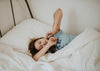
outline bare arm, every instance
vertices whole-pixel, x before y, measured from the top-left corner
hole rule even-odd
[[[51,37],[46,45],[38,52],[34,55],[33,59],[36,61],[38,61],[40,57],[42,57],[48,50],[52,45],[56,44],[57,40],[57,38],[53,37]]]
[[[63,14],[61,9],[59,7],[54,14],[54,23],[51,31],[49,31],[46,35],[46,37],[47,39],[50,34],[50,37],[59,32],[61,23],[62,18]]]
[[[55,33],[59,32],[61,23],[62,18],[63,14],[61,9],[59,7],[54,14],[54,23],[52,29],[52,31],[55,31]]]
[[[39,61],[37,60],[44,55],[48,50],[51,46],[48,44],[44,47],[37,53],[35,55],[33,58],[35,61]]]

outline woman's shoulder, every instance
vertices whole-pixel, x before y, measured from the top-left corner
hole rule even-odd
[[[57,33],[52,36],[54,37],[58,37],[63,33],[61,29],[57,32]]]

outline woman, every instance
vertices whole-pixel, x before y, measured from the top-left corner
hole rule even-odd
[[[75,36],[63,33],[60,29],[61,20],[63,15],[62,11],[59,7],[55,12],[53,16],[54,18],[54,23],[51,31],[46,34],[46,37],[36,38],[38,39],[32,39],[29,44],[29,48],[31,55],[32,53],[32,58],[36,61],[38,61],[40,57],[41,57],[47,53],[49,52],[53,53],[57,51],[58,50],[59,50],[65,46],[69,43],[71,42],[71,39],[72,41],[75,37]]]

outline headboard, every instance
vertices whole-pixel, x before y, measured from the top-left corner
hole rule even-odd
[[[8,20],[8,24],[5,26],[9,26],[11,27],[9,28],[14,27],[9,25],[9,23],[13,23],[15,27],[16,25],[16,21],[15,16],[18,11],[17,10],[15,6],[14,6],[16,2],[21,3],[21,2],[22,1],[22,3],[24,3],[25,4],[21,7],[24,9],[23,6],[24,6],[28,8],[25,11],[21,12],[22,13],[18,16],[22,15],[22,17],[16,17],[19,21],[24,15],[26,15],[26,18],[21,19],[23,20],[27,18],[33,18],[33,14],[34,16],[34,18],[42,22],[47,23],[52,25],[53,23],[53,14],[57,8],[61,8],[63,12],[63,17],[62,21],[61,28],[65,33],[68,33],[77,35],[85,29],[89,27],[90,28],[94,28],[98,30],[99,32],[100,30],[100,0],[91,0],[93,1],[87,0],[89,1],[85,0],[79,1],[80,0],[70,1],[72,0],[2,0],[0,1],[2,4],[2,1],[9,1],[10,7],[9,9],[11,9],[12,22],[9,22]],[[0,26],[1,27],[0,30],[0,36],[3,36],[4,34],[5,33],[1,33],[3,32],[1,31],[6,32],[1,29],[2,27]],[[27,12],[28,14],[23,14],[23,12]],[[4,28],[7,30],[6,33],[9,29]],[[15,8],[16,10],[14,10]],[[19,23],[18,21],[17,23]],[[8,16],[9,18],[9,15]]]
[[[1,8],[0,17],[0,37],[1,37],[11,29],[22,21],[28,18],[33,18],[33,17],[29,4],[27,0],[1,0],[0,3],[0,10]]]

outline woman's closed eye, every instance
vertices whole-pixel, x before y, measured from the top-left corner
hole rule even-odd
[[[41,44],[41,41],[37,42],[40,44]]]

